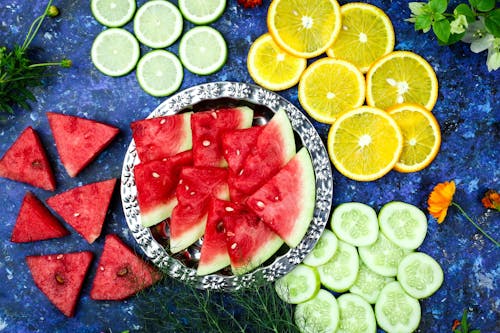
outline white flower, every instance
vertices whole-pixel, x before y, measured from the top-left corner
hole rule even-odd
[[[494,38],[493,42],[492,40],[491,46],[488,48],[488,52],[487,63],[488,71],[497,70],[500,66],[500,38]]]
[[[488,49],[487,65],[488,71],[496,70],[496,69],[500,68],[500,38],[496,38],[486,30],[483,17],[479,17],[479,19],[468,26],[466,31],[461,41],[471,44],[470,48],[473,53],[478,53]]]
[[[468,26],[468,24],[466,16],[459,14],[457,18],[450,23],[450,32],[456,34],[460,34],[464,32]]]

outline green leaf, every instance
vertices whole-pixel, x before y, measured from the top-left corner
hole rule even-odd
[[[476,3],[477,1],[475,8],[480,11],[485,12],[487,12],[493,10],[495,7],[495,0],[477,0]]]
[[[467,309],[465,309],[463,313],[462,319],[461,321],[461,325],[462,329],[464,332],[468,332],[467,314]]]
[[[433,31],[440,41],[441,41],[445,43],[449,43],[448,42],[450,35],[450,29],[451,31],[450,23],[448,20],[444,19],[443,20],[435,21],[432,25],[432,27]]]
[[[438,39],[438,41],[439,45],[444,46],[448,46],[456,43],[460,41],[462,41],[461,40],[465,34],[465,33],[458,34],[450,33],[450,34],[449,38],[447,42],[444,42]]]
[[[462,15],[466,16],[468,22],[474,22],[475,20],[475,15],[471,8],[467,5],[462,3],[457,6],[454,11],[455,17],[458,17],[458,15]]]
[[[426,32],[431,28],[432,20],[430,15],[420,15],[416,17],[415,26],[415,30],[422,30],[425,32]]]
[[[480,333],[480,330],[475,330],[477,329],[471,331],[468,333]]]
[[[485,24],[486,28],[490,33],[496,37],[500,37],[500,8],[498,8],[486,15],[485,20]]]
[[[429,3],[430,8],[431,8],[434,13],[444,13],[446,10],[448,5],[448,1],[446,0],[430,0]]]

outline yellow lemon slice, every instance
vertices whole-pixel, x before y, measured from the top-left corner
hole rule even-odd
[[[345,113],[336,120],[330,129],[327,142],[330,159],[339,172],[349,178],[359,181],[372,181],[385,175],[393,168],[401,155],[403,144],[403,136],[395,120],[384,111],[373,107],[363,106]]]
[[[268,10],[267,20],[268,30],[278,45],[288,52],[298,57],[311,58],[319,55],[325,52],[328,47],[333,43],[340,30],[341,23],[340,6],[336,0],[273,0]]]
[[[250,48],[247,59],[247,65],[249,73],[253,80],[258,84],[267,89],[277,91],[287,89],[297,84],[302,74],[306,67],[307,63],[306,59],[293,56],[281,49],[275,42],[270,35],[266,33],[255,40]]]
[[[403,136],[403,149],[399,160],[395,165],[394,169],[401,172],[413,172],[421,170],[429,165],[435,158],[440,148],[441,140],[440,128],[438,123],[432,113],[421,106],[416,104],[402,104],[386,110],[393,118],[401,129]]]
[[[366,82],[367,86],[366,95],[367,105],[374,106],[385,110],[394,105],[405,103],[414,103],[422,105],[428,110],[432,110],[437,100],[438,92],[438,81],[435,72],[429,63],[422,57],[412,52],[406,51],[394,51],[376,61],[370,68],[366,75]]]
[[[365,80],[363,74],[352,64],[347,61],[329,58],[323,58],[311,64],[304,72],[299,83],[298,92],[299,102],[309,115],[320,122],[332,124],[338,116],[354,108],[361,106],[365,99]]]
[[[342,20],[342,26],[340,32],[332,46],[326,50],[328,56],[349,61],[355,65],[365,74],[373,62],[379,58],[393,51],[395,40],[393,25],[389,17],[380,9],[376,6],[364,3],[349,3],[344,5],[340,8]]]

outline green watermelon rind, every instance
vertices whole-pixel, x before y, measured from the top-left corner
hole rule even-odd
[[[200,239],[203,235],[205,230],[207,218],[207,213],[199,219],[197,223],[193,224],[193,227],[188,230],[184,231],[184,233],[175,238],[170,237],[170,251],[173,253],[177,253],[181,251],[186,249]]]
[[[242,275],[247,273],[262,265],[266,261],[270,258],[280,249],[284,242],[280,237],[276,235],[277,236],[273,238],[266,243],[261,245],[260,250],[256,252],[249,262],[245,263],[245,265],[239,266],[231,265],[231,270],[234,275]]]
[[[237,107],[237,108],[241,113],[243,117],[242,118],[239,129],[243,129],[251,127],[253,122],[254,115],[254,111],[250,107],[244,106],[240,106],[242,107]]]
[[[141,225],[146,228],[157,224],[171,216],[173,209],[177,204],[177,199],[174,194],[170,201],[163,204],[158,205],[153,209],[146,212],[141,211],[140,214]]]
[[[230,259],[226,252],[226,254],[221,253],[217,255],[210,258],[210,262],[203,265],[199,264],[197,268],[196,274],[200,276],[207,275],[218,271],[230,265]]]
[[[283,155],[285,158],[285,164],[289,161],[294,157],[296,153],[296,149],[295,138],[292,126],[285,110],[286,109],[280,109],[272,118],[268,124],[269,125],[276,124],[278,128],[278,132],[283,138],[282,142],[284,143],[283,148]],[[258,140],[259,144],[263,139]],[[267,132],[265,128],[262,132]]]

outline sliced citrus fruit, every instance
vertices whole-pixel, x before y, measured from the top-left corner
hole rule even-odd
[[[178,8],[173,4],[167,1],[161,0],[154,0],[147,2],[138,9],[134,19],[134,32],[138,40],[145,45],[156,49],[168,47],[176,41],[182,33],[183,27],[183,21],[182,16]]]
[[[200,25],[207,24],[212,22],[219,18],[223,13],[226,6],[226,0],[179,0],[178,3],[179,8],[184,17],[187,20],[195,24]]]
[[[273,0],[268,10],[267,20],[268,30],[277,43],[281,47],[288,52],[298,57],[311,58],[319,55],[325,52],[328,47],[333,43],[340,30],[341,23],[340,6],[336,0]]]
[[[304,72],[299,83],[298,92],[299,102],[311,117],[323,123],[333,123],[337,117],[346,112],[362,105],[365,99],[365,79],[363,75],[356,66],[346,61],[332,58],[323,58],[311,64]]]
[[[132,18],[135,12],[136,8],[136,0],[91,0],[91,9],[92,13],[98,22],[106,26],[111,27],[120,27],[124,25],[129,22]]]
[[[364,3],[349,3],[340,7],[342,22],[342,27],[337,38],[330,48],[326,51],[328,56],[335,58],[347,60],[355,65],[365,74],[373,62],[379,58],[393,51],[395,40],[394,30],[390,18],[380,9],[376,6]]]
[[[396,171],[405,172],[413,172],[421,170],[427,166],[433,161],[439,150],[441,142],[440,128],[438,123],[432,113],[420,105],[416,104],[399,104],[387,110],[390,116],[392,116],[402,131],[403,137],[403,149],[399,160],[394,167]]]
[[[183,68],[181,63],[177,57],[170,52],[163,50],[155,50],[148,53],[141,58],[138,63],[136,73],[139,84],[148,94],[159,97],[169,95],[175,92],[181,85],[183,78]]]
[[[306,59],[296,57],[286,52],[279,47],[268,33],[266,33],[255,40],[251,46],[247,58],[247,65],[249,73],[253,80],[258,84],[267,89],[277,91],[287,89],[297,84],[302,74],[306,67],[307,63]]]
[[[384,111],[374,107],[362,106],[362,107],[349,111],[339,117],[330,128],[327,145],[330,158],[338,171],[349,178],[360,181],[371,181],[380,178],[390,171],[399,159],[403,144],[403,137],[398,125],[393,118]]]
[[[366,94],[367,105],[378,107],[385,110],[396,104],[409,103],[414,103],[422,105],[428,110],[432,110],[437,100],[438,92],[438,81],[435,72],[429,63],[422,57],[412,52],[406,51],[394,51],[376,61],[370,68],[366,76],[367,89]]]

